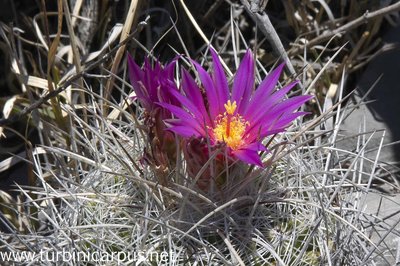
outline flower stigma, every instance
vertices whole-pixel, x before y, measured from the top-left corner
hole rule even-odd
[[[229,99],[224,105],[226,112],[225,112],[217,117],[213,131],[216,141],[226,142],[224,143],[233,150],[240,148],[244,142],[243,138],[246,128],[249,124],[243,117],[238,114],[233,115],[237,107],[236,100],[232,103]]]
[[[235,111],[237,107],[236,101],[235,100],[232,104],[230,100],[229,99],[225,105],[224,103],[224,106],[226,110],[226,111],[229,115],[233,115],[233,114]]]

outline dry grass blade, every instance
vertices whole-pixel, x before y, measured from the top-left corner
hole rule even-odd
[[[256,13],[250,10],[250,6],[247,0],[241,0],[241,3],[245,6],[246,10],[255,21],[258,26],[262,31],[268,40],[269,40],[278,56],[282,58],[286,64],[286,68],[287,67],[291,75],[296,76],[296,73],[292,64],[275,29],[272,24],[268,16],[265,12],[260,13]]]
[[[132,0],[128,11],[122,31],[120,39],[120,43],[122,43],[127,39],[130,34],[132,27],[134,24],[134,22],[137,18],[138,9],[140,0]],[[126,50],[125,45],[121,45],[116,53],[114,61],[112,66],[111,71],[112,74],[111,79],[109,79],[106,85],[104,96],[105,99],[109,99],[112,90],[114,85],[114,78],[123,56],[124,56]]]
[[[15,184],[9,194],[0,190],[0,222],[3,231],[0,240],[0,250],[8,252],[33,252],[33,261],[14,262],[29,266],[40,261],[40,252],[50,255],[67,251],[110,255],[107,265],[334,265],[390,265],[399,260],[399,246],[390,242],[399,235],[398,197],[376,191],[379,181],[392,193],[399,187],[395,182],[390,183],[390,163],[381,161],[385,134],[378,130],[366,131],[366,120],[352,136],[342,135],[343,124],[361,103],[351,104],[346,91],[350,75],[369,60],[368,56],[379,52],[379,41],[372,42],[386,21],[383,16],[399,9],[398,2],[361,16],[370,5],[351,0],[345,8],[323,0],[301,0],[296,8],[291,1],[216,1],[211,5],[201,1],[179,1],[179,8],[169,1],[117,1],[99,4],[99,20],[92,21],[93,45],[82,45],[80,23],[96,17],[83,15],[90,1],[64,0],[48,3],[43,0],[37,13],[25,17],[31,27],[30,32],[21,24],[1,25],[2,44],[10,55],[10,68],[21,88],[16,95],[1,97],[3,114],[0,123],[4,136],[16,135],[24,151],[11,152],[0,159],[0,173],[10,171],[19,163],[27,162],[36,179],[28,185]],[[265,167],[251,166],[232,156],[220,140],[217,147],[208,137],[189,139],[202,149],[191,149],[187,140],[164,130],[166,120],[158,116],[158,107],[149,111],[139,96],[137,84],[128,84],[129,69],[120,67],[127,50],[133,54],[138,66],[142,65],[142,58],[150,59],[143,68],[151,66],[158,71],[155,62],[160,61],[163,68],[173,58],[178,58],[171,80],[181,92],[185,93],[180,68],[188,69],[198,86],[206,74],[198,74],[187,58],[194,54],[205,67],[215,72],[209,48],[215,46],[224,68],[220,74],[228,76],[228,87],[235,83],[233,69],[238,69],[245,48],[255,51],[255,90],[282,56],[292,76],[274,89],[279,91],[298,74],[304,88],[290,92],[289,98],[308,93],[316,96],[301,108],[311,114],[295,121],[286,131],[272,135],[261,143],[270,150],[259,154]],[[32,145],[27,136],[7,126],[20,121],[38,131],[38,141]],[[360,29],[346,33],[348,44],[339,36],[343,30]],[[354,142],[354,150],[340,145],[349,140]],[[83,261],[63,263],[89,265],[100,262]],[[365,21],[377,23],[361,29],[360,23]],[[123,259],[124,255],[135,252],[140,257]],[[119,17],[125,3],[128,14]],[[257,28],[265,33],[259,41]],[[136,24],[142,13],[146,20]],[[32,110],[39,114],[30,120]],[[157,84],[157,96],[163,92]],[[211,83],[220,78],[212,75]],[[368,156],[375,149],[375,157]],[[295,46],[288,51],[286,45]]]
[[[367,12],[363,15],[356,19],[334,30],[325,33],[307,42],[307,47],[312,47],[325,41],[328,40],[334,36],[350,30],[359,26],[372,19],[381,17],[387,14],[393,13],[400,10],[400,3],[397,2],[391,5],[372,12]],[[292,49],[289,53],[290,55],[296,54],[304,49],[305,46],[301,46]]]

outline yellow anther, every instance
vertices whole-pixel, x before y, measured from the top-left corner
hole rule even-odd
[[[235,111],[237,107],[236,101],[235,100],[232,104],[230,100],[229,99],[225,105],[224,103],[224,108],[225,106],[226,112],[230,115],[232,115]]]
[[[245,134],[246,128],[249,124],[243,117],[238,114],[232,116],[237,107],[235,100],[232,104],[229,99],[228,102],[224,105],[226,112],[218,116],[215,122],[215,126],[213,130],[214,136],[216,140],[221,142],[225,142],[227,146],[234,150],[235,150],[241,147],[243,143],[243,138]]]

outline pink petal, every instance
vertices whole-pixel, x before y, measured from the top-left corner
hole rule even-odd
[[[186,123],[186,125],[195,129],[204,136],[205,136],[205,134],[204,127],[191,115],[183,109],[179,107],[166,103],[156,103],[159,105],[165,108],[175,115],[177,117],[181,119],[184,123],[181,124],[185,125]]]
[[[286,126],[298,117],[303,115],[310,114],[307,112],[298,112],[294,113],[281,115],[283,116],[275,121],[273,121],[263,129],[262,129],[260,133],[260,137],[263,138],[269,135],[275,134],[274,131],[279,130],[286,127]]]
[[[139,99],[143,99],[142,100],[146,98],[145,95],[142,90],[142,86],[141,84],[144,76],[143,72],[140,68],[135,62],[130,54],[128,54],[128,69],[130,81],[132,85],[135,92]]]
[[[202,94],[201,95],[200,90],[195,82],[188,72],[184,69],[182,69],[182,88],[188,98],[194,105],[198,107],[199,111],[203,114],[203,116],[206,120],[206,124],[211,124],[211,119],[210,121],[209,115],[205,107]]]
[[[251,104],[248,108],[245,116],[244,117],[249,121],[251,125],[256,126],[258,125],[258,123],[265,113],[270,111],[271,107],[273,106],[283,98],[287,93],[289,91],[297,84],[297,81],[288,85],[276,92],[269,96],[264,102],[256,104]]]
[[[238,159],[247,163],[256,165],[262,167],[263,165],[257,151],[246,149],[241,149],[233,151],[233,155],[238,158]]]
[[[253,91],[254,81],[254,63],[252,51],[248,50],[245,55],[236,73],[233,84],[232,91],[232,101],[236,101],[238,107],[238,113],[243,113],[243,110],[245,110],[250,99],[250,95],[251,95]]]
[[[266,101],[269,96],[273,91],[276,86],[281,73],[284,66],[284,63],[282,63],[274,70],[267,75],[267,76],[258,87],[253,95],[249,104],[249,106],[258,106]]]
[[[202,136],[199,133],[199,132],[192,128],[187,126],[172,126],[174,127],[169,127],[168,130],[172,131],[181,136],[187,138],[191,137],[193,136],[198,137]]]
[[[290,113],[296,110],[297,109],[306,102],[310,100],[314,96],[306,95],[300,95],[302,96],[297,96],[293,97],[275,105],[271,110],[270,113],[271,116],[275,116],[276,114],[283,113]]]
[[[229,95],[229,89],[227,79],[226,77],[220,61],[217,54],[212,47],[210,50],[213,60],[213,74],[212,76],[214,84],[214,88],[216,88],[216,89],[220,103],[220,107],[228,101]],[[219,113],[223,113],[225,109],[221,109],[220,108]]]
[[[181,94],[177,91],[171,90],[171,93],[181,104],[193,114],[195,119],[199,121],[201,123],[203,122],[205,118],[204,119],[203,115],[195,105],[187,98]]]
[[[199,77],[205,89],[207,97],[211,121],[219,115],[219,111],[222,107],[223,109],[223,104],[221,105],[215,88],[211,78],[207,72],[205,71],[203,67],[196,62],[192,60],[193,65],[194,64],[199,75]]]

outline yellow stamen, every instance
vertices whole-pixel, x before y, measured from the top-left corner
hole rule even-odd
[[[224,114],[218,116],[215,122],[216,125],[213,130],[214,136],[216,141],[225,142],[227,146],[234,150],[240,148],[243,143],[243,139],[246,128],[249,124],[249,122],[245,121],[241,115],[237,114],[234,117],[233,114],[237,107],[236,102],[231,103],[229,99],[228,101],[224,106],[226,110]]]
[[[230,100],[229,99],[225,105],[224,103],[224,108],[225,106],[226,112],[230,115],[232,115],[235,111],[237,107],[236,101],[235,100],[232,104]]]

